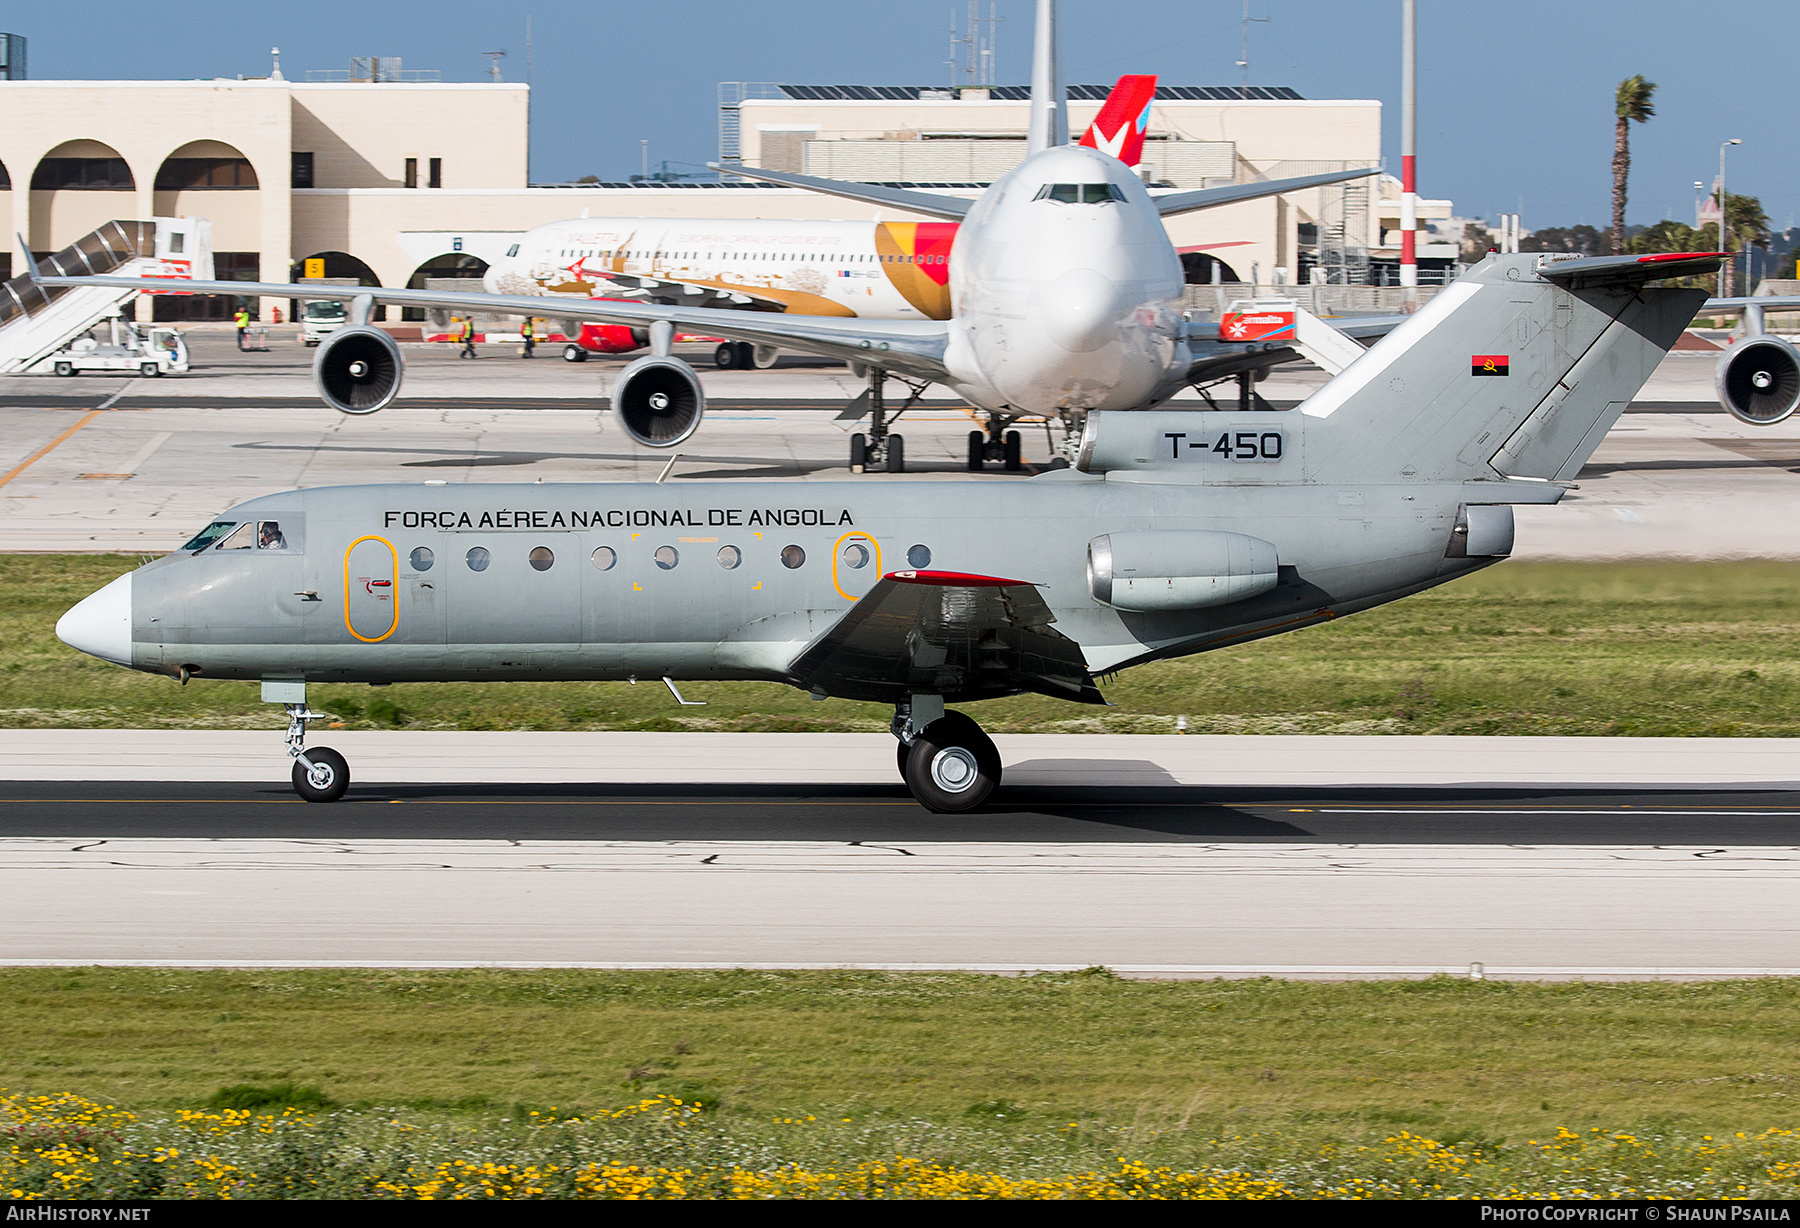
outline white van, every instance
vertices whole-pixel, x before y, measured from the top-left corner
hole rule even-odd
[[[344,327],[347,321],[346,305],[340,301],[306,301],[302,309],[302,339],[308,347],[317,346],[323,338]]]

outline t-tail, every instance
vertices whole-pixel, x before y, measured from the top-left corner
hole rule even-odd
[[[1720,253],[1577,258],[1530,254],[1490,255],[1299,406],[1305,416],[1308,477],[1318,482],[1569,480],[1579,470],[1691,321],[1707,295],[1701,290],[1646,285],[1653,280],[1710,273],[1719,266]]]
[[[1137,166],[1142,160],[1143,146],[1151,109],[1155,96],[1157,77],[1153,75],[1126,75],[1119,78],[1099,112],[1078,143],[1110,154],[1129,166]]]

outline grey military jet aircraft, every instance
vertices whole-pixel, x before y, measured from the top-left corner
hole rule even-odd
[[[146,673],[262,681],[264,699],[287,704],[293,787],[313,802],[342,797],[350,769],[334,750],[305,747],[308,683],[492,680],[767,680],[830,696],[893,704],[900,773],[918,801],[938,812],[968,811],[986,802],[1001,779],[1000,755],[972,717],[945,706],[1031,691],[1089,704],[1104,702],[1095,680],[1132,665],[1228,647],[1370,609],[1495,563],[1511,552],[1514,504],[1553,504],[1692,318],[1705,294],[1646,283],[1715,270],[1718,253],[1643,257],[1489,256],[1291,412],[1091,412],[1075,467],[1004,485],[958,482],[876,490],[860,482],[390,486],[303,489],[253,499],[226,512],[178,551],[119,578],[66,613],[56,633],[81,651]]]

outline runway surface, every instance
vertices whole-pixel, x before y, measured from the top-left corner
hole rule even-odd
[[[1535,978],[1696,978],[1800,973],[1800,786],[1792,778],[1798,747],[1779,740],[1003,737],[1009,783],[982,814],[931,816],[892,777],[891,742],[868,735],[518,735],[490,751],[517,776],[548,775],[606,745],[615,775],[687,776],[680,784],[622,779],[359,783],[335,806],[300,803],[264,747],[253,780],[11,779],[0,785],[0,962],[260,966],[889,967],[1009,971],[1106,965],[1126,975],[1344,977],[1448,975]],[[10,731],[0,741],[0,778],[98,757],[106,731]],[[366,734],[359,756],[400,777],[458,757],[459,735]],[[174,777],[206,738],[250,757],[249,734],[143,734],[131,761]],[[662,757],[624,754],[630,739],[661,742]],[[1086,744],[1085,757],[1058,755],[1062,743]]]

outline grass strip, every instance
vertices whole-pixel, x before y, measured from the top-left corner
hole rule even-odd
[[[1115,707],[1099,714],[1036,695],[986,702],[968,709],[994,732],[1175,732],[1179,720],[1194,732],[1636,735],[1671,736],[1800,736],[1800,567],[1780,562],[1578,564],[1510,562],[1375,611],[1236,648],[1127,670],[1102,686]],[[197,679],[186,686],[86,658],[54,640],[53,625],[64,609],[136,563],[122,556],[0,556],[0,727],[279,728],[283,721],[251,683]],[[708,707],[679,710],[662,688],[618,683],[451,683],[316,687],[311,702],[351,728],[581,730],[884,731],[892,714],[878,705],[813,700],[794,689],[763,683],[711,683],[688,689]]]

